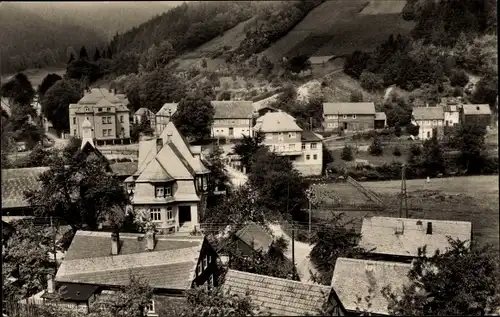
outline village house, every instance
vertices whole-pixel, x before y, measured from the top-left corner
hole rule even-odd
[[[98,88],[93,88],[85,94],[83,98],[79,100],[77,104],[69,104],[69,112],[70,134],[73,137],[81,137],[81,133],[82,123],[87,119],[91,124],[93,136],[97,144],[103,144],[130,143],[130,120],[129,115],[130,111],[124,103],[124,99],[118,97],[106,89]]]
[[[418,137],[422,140],[430,139],[434,136],[438,138],[442,137],[444,130],[444,109],[440,106],[435,107],[423,107],[413,108],[412,119],[413,117],[412,123],[419,126],[419,133]]]
[[[203,210],[206,203],[209,177],[210,172],[203,163],[200,153],[193,153],[188,143],[180,134],[174,124],[170,122],[159,137],[140,141],[139,146],[139,159],[137,172],[125,181],[135,213],[140,213],[145,217],[153,221],[162,232],[175,231],[181,231],[190,232],[199,226],[199,215]]]
[[[269,112],[277,112],[280,111],[276,108],[266,104],[260,103],[253,103],[253,114],[254,120],[264,115]],[[252,126],[256,124],[253,121]]]
[[[252,132],[253,106],[251,101],[211,101],[215,111],[213,124],[211,133],[214,138],[235,139],[243,138],[243,136],[252,136]]]
[[[268,313],[278,316],[303,316],[307,314],[312,315],[324,315],[327,311],[329,316],[345,316],[346,312],[343,306],[335,292],[331,287],[322,285],[305,283],[291,280],[250,273],[229,269],[226,275],[222,286],[222,290],[229,293],[244,296],[248,295],[254,303],[258,305],[260,310],[264,313]]]
[[[385,112],[376,112],[375,115],[374,125],[374,129],[384,129],[387,125],[387,118]]]
[[[157,136],[161,135],[163,131],[167,125],[171,120],[172,117],[175,113],[177,111],[178,103],[165,103],[160,110],[156,113],[155,118],[155,131]]]
[[[156,122],[155,115],[152,111],[147,108],[143,107],[142,107],[136,111],[133,116],[132,120],[134,124],[141,124],[143,119],[143,118],[148,121],[153,128]]]
[[[237,239],[234,246],[246,256],[250,256],[257,252],[267,253],[270,249],[273,243],[273,236],[262,227],[253,222],[249,222],[237,231],[235,235]]]
[[[75,235],[54,280],[49,279],[47,289],[27,299],[30,303],[58,305],[67,309],[89,313],[93,302],[105,296],[114,296],[123,287],[128,285],[132,276],[145,281],[153,288],[153,298],[147,308],[147,316],[170,316],[173,312],[167,308],[183,303],[185,291],[196,286],[204,285],[208,288],[218,286],[217,254],[208,241],[202,236],[158,236],[153,233],[139,234],[83,231],[79,230]]]
[[[263,144],[269,147],[269,149],[278,155],[288,157],[298,171],[304,176],[317,175],[321,175],[323,162],[322,139],[320,136],[310,131],[303,131],[296,123],[295,118],[283,111],[270,112],[257,119],[256,124],[253,129],[254,133],[263,133],[265,137]]]
[[[342,103],[323,103],[323,119],[324,121],[323,126],[325,132],[350,132],[372,130],[375,128],[375,122],[376,114],[374,102],[344,102]]]
[[[461,109],[460,114],[462,124],[467,125],[474,125],[486,128],[491,125],[492,114],[489,104],[464,104]]]
[[[409,283],[408,273],[411,268],[411,264],[403,263],[346,258],[339,257],[336,261],[331,286],[336,292],[341,303],[345,308],[349,315],[390,315],[388,308],[389,301],[383,296],[383,289],[388,286],[394,294],[401,295],[403,286]],[[370,300],[366,301],[368,295]]]
[[[371,252],[367,255],[370,259],[404,262],[410,262],[417,257],[419,248],[426,247],[427,256],[433,256],[438,249],[442,254],[446,249],[450,247],[448,237],[470,242],[472,238],[472,226],[471,222],[405,218],[383,217],[377,217],[364,217],[361,229],[361,238],[358,245]]]

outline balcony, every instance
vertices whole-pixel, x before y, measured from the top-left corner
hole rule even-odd
[[[281,146],[269,145],[269,150],[273,152],[278,155],[285,156],[297,156],[302,155],[302,149],[300,148],[301,147],[289,149],[291,148],[285,146]]]

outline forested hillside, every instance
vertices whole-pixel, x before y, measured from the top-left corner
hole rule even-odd
[[[0,58],[1,73],[8,73],[30,68],[35,68],[47,66],[64,65],[67,61],[66,56],[66,52],[69,47],[73,47],[78,50],[83,44],[89,48],[97,46],[104,46],[106,43],[103,35],[82,26],[65,22],[60,22],[48,21],[33,13],[21,8],[14,3],[8,3],[2,2],[0,6],[0,47],[1,51]]]

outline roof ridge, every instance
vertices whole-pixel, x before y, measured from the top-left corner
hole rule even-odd
[[[371,219],[376,218],[381,219],[379,218],[390,219],[394,219],[406,221],[412,221],[410,220],[421,221],[432,221],[446,223],[465,223],[472,224],[472,222],[470,221],[456,220],[441,220],[437,219],[419,218],[410,218],[398,217],[378,216],[366,216],[362,219]]]
[[[389,261],[379,260],[356,259],[353,258],[352,258],[341,257],[337,258],[336,262],[341,261],[347,262],[364,263],[375,264],[375,265],[379,264],[406,267],[410,266],[411,268],[411,263],[405,263]]]
[[[327,288],[332,289],[332,287],[327,285],[323,285],[314,283],[307,282],[297,281],[281,278],[265,275],[264,275],[253,273],[246,272],[233,269],[228,269],[228,273],[231,271],[245,275],[256,276],[260,276],[268,279],[279,280],[288,282],[298,284],[313,286],[320,288]]]

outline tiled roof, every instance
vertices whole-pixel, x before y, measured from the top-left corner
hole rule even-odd
[[[165,103],[162,107],[156,114],[158,116],[169,116],[169,109],[172,116],[176,112],[177,111],[178,103]]]
[[[298,132],[303,130],[295,123],[295,118],[283,111],[278,112],[269,112],[264,115],[258,119],[254,128],[255,131],[270,132]]]
[[[471,222],[459,221],[446,221],[440,220],[418,219],[383,217],[364,217],[362,225],[359,246],[369,250],[374,249],[374,253],[382,254],[408,256],[418,257],[418,249],[427,244],[427,255],[433,255],[438,248],[442,253],[449,247],[448,236],[465,241],[471,239],[472,226]],[[426,234],[428,223],[432,223],[432,234]],[[402,234],[396,234],[396,228],[402,228]]]
[[[344,102],[340,103],[323,103],[323,113],[326,115],[338,115],[336,114],[342,115],[347,114],[345,115],[354,114],[367,114],[374,115],[376,111],[375,110],[375,106],[373,102]]]
[[[298,316],[306,314],[318,314],[328,300],[332,287],[314,284],[308,284],[295,281],[244,272],[228,269],[222,289],[227,292],[244,296],[249,292],[249,296],[255,304],[259,306],[263,310],[268,310],[271,314],[280,316]]]
[[[487,104],[464,104],[463,107],[464,114],[469,115],[489,115],[491,114],[491,110],[489,105]]]
[[[135,114],[137,116],[142,116],[144,114],[150,115],[154,115],[154,113],[150,110],[148,108],[142,107],[136,111]]]
[[[386,120],[386,116],[385,112],[376,112],[375,115],[375,120]]]
[[[204,239],[203,237],[160,236],[156,238],[157,242],[153,251],[146,251],[146,238],[140,234],[120,234],[120,247],[118,255],[111,255],[111,233],[78,231],[75,236],[67,252],[66,256],[57,273],[56,278],[58,282],[80,283],[102,285],[119,286],[128,284],[131,274],[144,279],[154,288],[176,289],[184,290],[190,287],[194,277],[194,272]]]
[[[114,173],[118,176],[126,176],[133,175],[137,170],[138,166],[138,162],[118,162],[110,165],[111,168],[113,172]]]
[[[159,161],[159,157],[157,157],[151,161],[141,173],[139,177],[135,180],[138,182],[144,181],[148,182],[163,181],[170,181],[174,179],[166,170]],[[165,152],[167,151],[162,151]]]
[[[444,120],[444,111],[442,107],[416,107],[414,108],[413,109],[413,118],[416,120]]]
[[[244,242],[249,246],[253,246],[254,251],[260,251],[267,252],[273,241],[273,236],[266,231],[265,229],[253,222],[249,222],[239,230],[236,234],[237,237]]]
[[[100,100],[104,98],[105,99],[109,102],[113,104],[123,103],[121,99],[108,90],[103,88],[92,88],[90,93],[87,92],[78,102],[78,104],[93,104],[91,105],[97,104]]]
[[[243,119],[252,117],[253,110],[253,106],[252,101],[211,101],[212,104],[215,110],[214,119]]]
[[[365,311],[370,313],[388,315],[388,302],[382,294],[382,289],[387,286],[391,287],[392,292],[396,293],[400,293],[403,285],[409,282],[407,275],[411,268],[410,264],[399,263],[395,262],[377,261],[343,258],[338,258],[336,262],[331,285],[336,292],[345,309],[349,311],[356,311],[356,307],[361,311]],[[371,306],[368,305],[364,298],[369,295],[371,296]],[[370,294],[368,290],[371,286],[375,290]],[[362,300],[358,304],[358,297]]]
[[[303,131],[301,136],[301,140],[307,142],[321,142],[322,139],[317,135],[313,132],[309,131]]]
[[[32,168],[2,169],[2,184],[1,188],[2,194],[2,209],[7,208],[25,207],[30,206],[24,197],[24,192],[30,190],[36,190],[41,188],[41,184],[39,181],[39,176],[45,171],[49,170],[49,167],[36,167]]]

